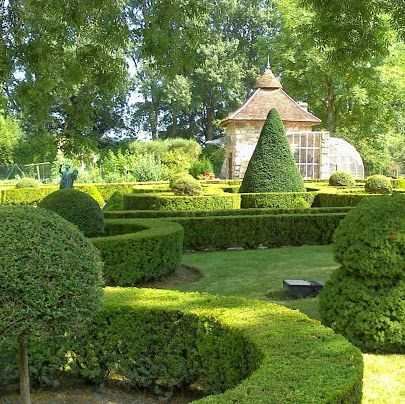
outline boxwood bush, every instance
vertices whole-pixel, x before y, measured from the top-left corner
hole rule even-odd
[[[341,219],[345,217],[345,213],[328,214],[288,214],[270,215],[195,217],[188,217],[168,218],[162,220],[175,221],[184,228],[184,249],[189,250],[224,249],[232,247],[255,248],[262,246],[272,247],[329,244],[332,240],[333,234]]]
[[[91,239],[92,243],[100,250],[104,265],[104,278],[107,285],[120,286],[133,286],[141,281],[160,278],[176,270],[180,266],[183,242],[183,230],[181,226],[175,223],[169,223],[156,220],[132,220],[105,220],[105,236]]]
[[[70,222],[76,224],[86,237],[94,237],[103,234],[104,230],[104,218],[100,206],[90,195],[75,189],[71,189],[60,189],[47,196],[40,202],[38,206],[52,211],[58,214]]]
[[[345,171],[337,171],[333,173],[332,173],[330,177],[329,178],[329,185],[334,186],[348,187],[352,187],[356,185],[353,175]]]
[[[391,352],[405,353],[405,347],[405,195],[398,194],[393,196],[384,196],[363,200],[356,209],[348,213],[335,232],[334,254],[335,260],[342,265],[326,284],[319,298],[321,316],[324,322],[366,351]]]
[[[135,194],[124,195],[124,210],[203,210],[226,209],[235,209],[240,207],[240,195],[236,194],[216,195],[192,196],[157,195]]]
[[[15,186],[17,189],[26,188],[36,188],[40,186],[40,184],[37,179],[25,177],[27,178],[23,178],[17,182]]]
[[[383,175],[374,175],[369,177],[368,177],[365,184],[365,191],[370,193],[385,194],[393,192],[392,191],[391,180]]]
[[[194,402],[199,404],[298,403],[360,403],[363,371],[361,353],[341,336],[297,311],[265,302],[232,297],[222,298],[205,294],[175,292],[166,290],[106,288],[102,309],[84,335],[76,339],[49,340],[43,343],[33,342],[30,348],[33,353],[31,367],[34,380],[53,381],[62,373],[70,378],[81,377],[85,380],[101,383],[111,376],[122,381],[124,385],[153,388],[160,394],[168,396],[176,387],[181,388],[192,382],[199,382],[204,388],[204,392],[213,394]],[[0,386],[10,384],[17,370],[8,364],[16,352],[0,346]]]
[[[311,206],[315,199],[317,192],[269,192],[267,193],[245,193],[241,194],[241,208],[286,208],[293,207],[294,202],[297,198],[301,198]]]

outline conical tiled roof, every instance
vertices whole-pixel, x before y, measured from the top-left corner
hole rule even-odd
[[[278,80],[270,69],[271,68],[267,68],[263,74],[257,80],[253,88],[255,89],[258,88],[282,88],[282,86],[279,80]]]
[[[220,127],[224,127],[230,122],[244,122],[259,121],[264,123],[267,117],[268,113],[272,108],[276,108],[280,115],[283,123],[305,123],[311,125],[319,125],[322,121],[302,107],[287,94],[283,89],[279,81],[273,74],[268,66],[262,76],[258,78],[254,86],[255,90],[241,107],[220,122]]]

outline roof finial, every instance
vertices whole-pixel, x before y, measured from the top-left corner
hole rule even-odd
[[[269,54],[267,57],[267,62],[266,71],[271,71],[270,61]]]

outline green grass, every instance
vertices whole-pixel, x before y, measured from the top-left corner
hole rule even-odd
[[[302,279],[326,281],[337,265],[333,260],[330,246],[304,246],[275,249],[201,253],[185,254],[183,258],[183,264],[198,268],[203,274],[201,280],[195,283],[181,286],[177,289],[184,291],[200,291],[221,295],[232,295],[276,302],[294,309],[298,309],[312,318],[319,319],[317,304],[318,298],[298,299],[292,298],[283,288],[282,279]]]
[[[318,298],[294,299],[285,292],[282,286],[282,279],[305,279],[326,281],[337,265],[333,260],[331,246],[305,246],[276,249],[220,252],[192,253],[183,255],[183,264],[198,268],[204,276],[197,282],[176,287],[176,289],[183,291],[192,291],[207,292],[220,295],[233,295],[276,302],[294,309],[298,309],[312,318],[319,319]],[[364,374],[363,404],[405,404],[405,355],[381,355],[363,354],[365,367]]]

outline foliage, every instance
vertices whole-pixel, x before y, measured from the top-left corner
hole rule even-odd
[[[40,186],[40,184],[37,179],[25,177],[27,178],[23,178],[16,183],[16,186],[15,184],[16,189],[27,188],[35,188]]]
[[[173,186],[176,181],[181,178],[186,177],[191,177],[189,176],[191,175],[186,172],[178,172],[176,173],[171,175],[170,179],[169,180],[169,187],[171,190]]]
[[[74,224],[81,230],[86,237],[93,237],[103,234],[104,230],[104,221],[101,209],[98,203],[89,195],[75,189],[61,189],[46,196],[38,205],[39,207],[44,208],[57,213],[65,219]]]
[[[14,117],[10,116],[5,116],[0,112],[0,165],[6,165],[11,164],[15,162],[15,152],[17,148],[22,136],[22,132],[19,126],[18,122]]]
[[[270,192],[266,193],[247,193],[241,194],[241,209],[252,208],[292,208],[295,200],[298,198],[302,198],[310,207],[312,205],[317,195],[315,192]]]
[[[157,181],[166,180],[168,177],[168,169],[160,162],[156,161],[154,157],[150,155],[146,155],[144,156],[140,156],[136,161],[133,168],[132,173],[137,182],[142,182]]]
[[[355,180],[353,176],[349,173],[345,171],[337,171],[333,173],[332,173],[330,177],[329,178],[329,185],[334,186],[349,187],[353,187],[355,184]]]
[[[208,173],[212,173],[214,170],[211,161],[204,157],[202,157],[202,158],[196,161],[191,167],[189,171],[192,176],[196,179],[200,180],[203,179],[203,174]]]
[[[390,193],[392,192],[392,188],[391,184],[390,179],[382,175],[375,175],[367,178],[365,185],[365,191],[371,193],[383,194]]]
[[[334,404],[340,402],[361,403],[362,354],[343,338],[308,318],[298,311],[292,311],[270,303],[231,297],[223,298],[206,294],[184,293],[162,290],[128,288],[124,289],[107,288],[103,307],[86,334],[79,339],[64,342],[63,346],[57,341],[52,341],[33,347],[38,354],[32,361],[32,367],[48,373],[48,378],[52,377],[53,369],[67,368],[64,364],[69,361],[67,375],[81,375],[91,380],[103,382],[108,374],[119,372],[129,385],[156,387],[157,392],[170,394],[173,389],[194,381],[204,386],[204,391],[218,394],[195,401],[202,404],[281,402],[288,404],[307,401],[308,396],[315,402],[327,401]],[[42,354],[47,351],[52,359],[45,367]],[[309,359],[312,363],[311,372],[307,372]],[[14,353],[1,352],[2,356],[9,356]],[[326,378],[331,381],[327,383],[319,383]],[[332,365],[329,357],[332,353],[334,360]],[[284,358],[288,356],[289,360],[286,366]],[[297,372],[305,377],[296,378]],[[252,390],[251,385],[260,387]],[[72,353],[67,359],[66,352]]]
[[[103,208],[103,212],[110,211],[119,211],[123,210],[123,193],[119,191],[115,191],[110,197],[107,202],[104,206]]]
[[[343,266],[332,275],[330,282],[326,284],[320,298],[320,309],[322,317],[327,325],[330,325],[356,345],[368,351],[393,352],[405,352],[405,317],[402,309],[405,286],[404,270],[405,260],[403,253],[405,246],[404,238],[405,218],[405,195],[399,195],[365,199],[357,208],[348,213],[335,232],[334,243],[334,259]]]
[[[183,229],[178,224],[147,220],[108,220],[106,223],[105,236],[91,239],[92,243],[99,249],[104,263],[104,276],[106,284],[116,286],[134,286],[139,282],[161,278],[175,271],[180,266],[183,242]]]
[[[308,202],[302,197],[301,196],[297,198],[292,202],[291,208],[310,208],[310,206]]]
[[[252,215],[197,217],[189,217],[167,218],[181,224],[184,229],[184,249],[188,250],[223,249],[237,247],[249,249],[265,246],[272,248],[286,246],[311,245],[321,245],[331,243],[333,234],[341,219],[345,217],[345,213],[330,213],[326,214],[299,214],[277,215]]]
[[[305,192],[305,187],[301,175],[298,169],[291,151],[279,113],[273,108],[269,113],[266,121],[261,131],[256,147],[250,160],[239,191],[240,193],[277,192]]]
[[[208,143],[209,144],[206,144],[202,150],[202,156],[208,158],[211,162],[213,166],[213,171],[217,177],[219,177],[221,173],[222,166],[225,159],[226,152],[225,149],[216,145]]]
[[[187,176],[182,176],[178,178],[172,182],[171,189],[174,195],[181,196],[183,195],[192,196],[202,195],[203,193],[202,188],[198,180],[190,175],[185,175]]]
[[[87,325],[98,310],[102,292],[102,263],[97,251],[77,228],[54,213],[38,208],[16,206],[12,207],[0,207],[0,246],[3,258],[0,264],[0,344],[8,350],[18,344],[19,356],[20,383],[28,389],[21,388],[21,401],[29,402],[29,388],[28,363],[26,345],[29,340],[42,340],[48,338],[61,338],[79,333]]]
[[[240,195],[236,194],[222,195],[185,196],[161,195],[158,194],[154,195],[131,194],[129,195],[124,195],[124,210],[190,210],[204,210],[227,209],[235,209],[240,207]]]
[[[75,188],[85,193],[92,197],[98,204],[101,207],[103,207],[105,203],[104,199],[101,195],[96,186],[92,185],[82,185]]]
[[[399,178],[397,179],[391,180],[392,188],[395,189],[405,189],[405,179],[403,178]]]

